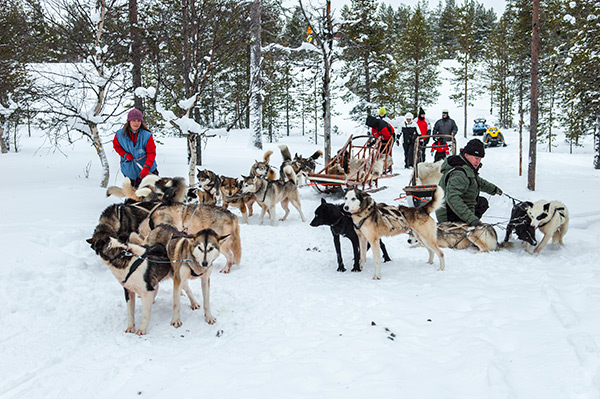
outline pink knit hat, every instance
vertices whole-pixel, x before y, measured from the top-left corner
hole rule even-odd
[[[141,111],[135,108],[130,111],[129,112],[127,116],[127,122],[129,122],[133,120],[138,120],[143,121],[143,115]]]

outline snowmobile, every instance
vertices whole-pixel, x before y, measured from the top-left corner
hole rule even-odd
[[[477,118],[474,120],[473,131],[473,135],[484,135],[488,129],[488,125],[486,123],[486,119],[482,118]]]
[[[490,126],[487,130],[485,135],[484,142],[484,147],[508,146],[505,142],[504,138],[498,127],[494,126]]]

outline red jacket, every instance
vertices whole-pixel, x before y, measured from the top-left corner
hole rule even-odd
[[[381,137],[382,142],[387,142],[392,136],[393,133],[394,135],[394,130],[392,126],[388,124],[387,125],[387,126],[381,129],[373,128],[372,129],[372,135],[375,137]]]

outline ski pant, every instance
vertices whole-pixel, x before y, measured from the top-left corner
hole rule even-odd
[[[405,141],[404,140],[403,145],[405,160],[405,168],[412,167],[414,162],[414,141],[409,142]]]
[[[482,215],[488,210],[489,204],[486,198],[478,196],[474,211],[476,217],[481,219]],[[461,220],[454,212],[451,207],[446,204],[446,208],[447,220],[450,222],[462,222],[466,223],[466,221]]]

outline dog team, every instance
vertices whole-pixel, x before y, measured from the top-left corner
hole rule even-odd
[[[181,289],[187,294],[192,310],[201,308],[188,285],[188,280],[200,278],[205,322],[211,324],[217,322],[210,309],[210,277],[214,260],[223,254],[227,262],[221,273],[229,273],[233,265],[239,265],[242,251],[238,218],[226,208],[233,206],[239,209],[245,224],[253,213],[253,203],[262,208],[259,221],[261,225],[267,212],[273,226],[276,218],[276,204],[280,203],[285,212],[281,220],[286,220],[291,203],[305,222],[298,191],[299,181],[315,170],[315,162],[323,153],[318,151],[308,158],[297,155],[292,159],[288,148],[282,144],[280,148],[284,160],[279,170],[280,178],[276,180],[277,171],[268,163],[273,151],[266,151],[262,161],[255,161],[250,170],[250,174],[239,179],[219,175],[207,170],[198,170],[198,185],[189,189],[183,178],[163,178],[153,175],[146,176],[136,190],[127,179],[121,187],[109,187],[106,194],[127,198],[124,203],[111,205],[103,211],[92,236],[87,241],[124,288],[127,310],[127,326],[125,331],[142,335],[147,333],[152,307],[160,282],[170,278],[173,282],[173,311],[171,323],[176,328],[181,326],[180,305]],[[374,279],[381,279],[381,252],[386,263],[390,259],[381,238],[407,232],[411,237],[409,241],[425,247],[429,253],[428,263],[433,263],[434,255],[438,257],[440,270],[444,270],[445,264],[442,248],[464,249],[472,246],[483,252],[494,250],[508,242],[513,231],[528,246],[537,244],[534,229],[539,229],[545,236],[533,252],[539,253],[549,240],[562,244],[568,228],[569,216],[565,205],[557,201],[520,202],[514,204],[503,244],[498,244],[496,232],[492,226],[483,224],[475,226],[449,222],[437,224],[430,214],[440,208],[444,200],[444,190],[438,185],[430,202],[420,207],[393,206],[376,202],[367,192],[352,188],[346,192],[343,204],[331,204],[322,199],[310,226],[330,225],[336,251],[339,272],[345,271],[340,248],[340,236],[347,237],[352,242],[354,257],[352,272],[361,271],[365,265],[367,248],[371,247],[374,261]],[[134,313],[136,295],[142,300],[142,318],[139,328],[135,327]],[[436,175],[438,165],[433,164],[423,176]]]

